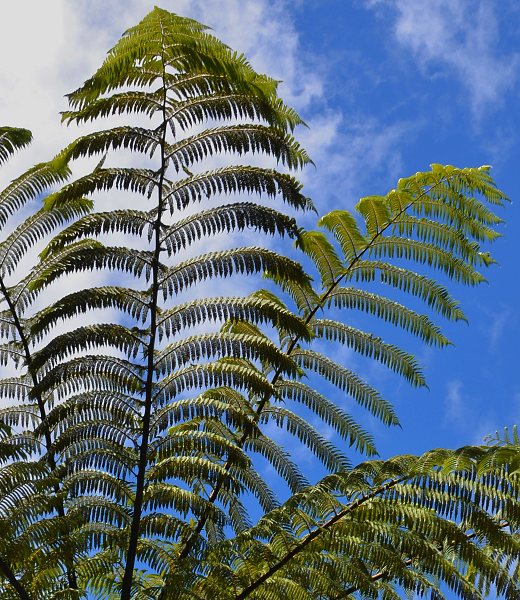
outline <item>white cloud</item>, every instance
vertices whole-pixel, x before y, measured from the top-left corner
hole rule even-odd
[[[2,180],[21,171],[20,164],[27,166],[49,158],[76,135],[75,131],[59,124],[59,112],[67,109],[65,94],[79,86],[101,63],[107,50],[117,41],[124,30],[138,22],[154,5],[154,0],[115,0],[109,3],[99,0],[83,0],[73,3],[62,0],[53,0],[52,5],[35,0],[21,1],[0,6],[0,18],[5,25],[0,38],[0,51],[3,59],[0,65],[0,108],[3,123],[32,129],[35,139],[32,149],[25,152],[15,165],[2,168]],[[321,79],[306,69],[298,58],[298,36],[283,2],[274,6],[266,0],[255,1],[222,0],[217,3],[209,3],[202,0],[180,0],[164,3],[162,7],[211,25],[215,34],[237,51],[246,53],[256,69],[284,82],[281,91],[287,101],[302,110],[323,93]]]
[[[445,400],[445,416],[444,414],[445,423],[449,423],[451,425],[458,425],[468,413],[466,403],[463,397],[462,388],[463,386],[461,380],[452,380],[447,383],[447,392]]]
[[[313,158],[318,171],[308,170],[304,173],[303,180],[312,197],[316,197],[321,212],[337,208],[351,210],[361,196],[386,193],[402,174],[402,163],[401,142],[405,135],[410,135],[415,126],[408,122],[399,122],[385,125],[373,117],[351,118],[346,125],[343,115],[335,113],[316,120],[319,126],[302,133],[303,143],[316,149]]]
[[[484,411],[476,412],[472,405],[472,399],[464,389],[464,385],[462,381],[458,380],[452,380],[447,382],[447,392],[445,397],[444,426],[453,431],[464,432],[467,443],[478,445],[483,444],[487,436],[497,430],[497,416],[491,407]]]
[[[520,63],[520,57],[518,52],[501,53],[498,48],[499,34],[495,8],[499,9],[500,4],[482,0],[436,0],[419,2],[415,0],[367,0],[367,5],[372,8],[383,6],[391,6],[398,12],[394,25],[394,34],[399,43],[412,52],[420,65],[430,77],[438,76],[440,67],[452,71],[466,89],[469,95],[468,101],[474,116],[478,119],[488,110],[500,106],[503,97],[514,85],[517,79]]]

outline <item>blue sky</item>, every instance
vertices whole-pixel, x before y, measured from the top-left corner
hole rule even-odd
[[[481,442],[485,435],[520,421],[520,379],[518,364],[520,285],[517,262],[520,248],[520,215],[516,200],[520,191],[520,3],[513,0],[216,0],[162,0],[161,7],[211,24],[217,36],[248,56],[256,69],[282,80],[280,95],[298,109],[310,127],[295,134],[317,164],[301,174],[307,190],[322,214],[334,208],[351,209],[361,196],[386,193],[400,178],[425,169],[433,162],[465,166],[493,165],[493,176],[513,202],[502,213],[507,222],[492,251],[499,263],[487,271],[489,284],[475,289],[451,288],[469,317],[470,325],[441,323],[455,346],[443,350],[427,349],[406,336],[393,333],[390,340],[417,354],[424,367],[430,390],[415,390],[382,370],[360,362],[368,377],[397,408],[403,429],[387,430],[364,416],[364,423],[375,435],[381,454],[419,453],[433,447],[452,447]],[[58,151],[77,133],[59,125],[57,112],[67,107],[63,95],[76,87],[93,71],[126,27],[133,25],[155,4],[147,0],[87,1],[55,0],[52,4],[29,0],[0,6],[0,17],[4,23],[24,23],[23,38],[18,27],[7,27],[0,38],[0,51],[5,58],[0,66],[0,113],[2,123],[28,127],[36,134],[32,149],[2,173],[4,178]],[[313,226],[310,216],[303,223]]]
[[[519,136],[520,6],[513,2],[407,2],[302,2],[293,13],[304,57],[317,62],[324,81],[323,110],[339,113],[337,162],[334,166],[344,184],[331,186],[322,199],[314,192],[318,205],[349,207],[362,195],[383,193],[395,184],[396,178],[427,169],[430,162],[469,166],[491,164],[496,181],[514,202],[502,212],[507,224],[492,251],[499,263],[487,272],[489,283],[476,289],[454,288],[471,324],[445,327],[455,346],[444,351],[417,351],[425,366],[430,391],[418,391],[388,386],[387,396],[395,400],[403,425],[402,431],[381,432],[378,438],[382,453],[416,452],[437,446],[453,446],[480,442],[485,435],[520,420],[520,382],[517,369],[519,327],[518,232],[520,217],[515,201],[519,188]],[[357,156],[349,150],[351,143],[360,152]]]

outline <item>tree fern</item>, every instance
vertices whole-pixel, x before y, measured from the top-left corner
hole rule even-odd
[[[264,483],[237,460],[243,453],[223,432],[211,431],[208,423],[200,433],[197,418],[159,431],[159,438],[151,438],[152,427],[161,411],[188,393],[213,386],[227,386],[263,394],[274,391],[265,376],[252,364],[257,361],[273,363],[289,376],[295,376],[299,368],[277,345],[262,336],[212,333],[167,340],[210,315],[219,320],[232,316],[251,318],[260,323],[276,323],[307,338],[309,334],[300,320],[276,302],[260,299],[222,298],[176,303],[177,295],[212,278],[269,271],[285,279],[306,284],[307,278],[298,264],[266,247],[236,248],[187,257],[179,255],[212,236],[249,228],[265,234],[295,237],[298,231],[294,220],[279,211],[249,200],[189,214],[182,213],[215,196],[255,194],[280,200],[296,210],[313,207],[292,175],[269,168],[240,164],[192,173],[191,169],[216,154],[265,154],[289,169],[302,167],[310,159],[289,132],[300,120],[276,98],[276,82],[255,73],[243,57],[234,54],[195,22],[155,9],[137,26],[126,33],[98,71],[83,87],[70,95],[71,110],[63,116],[70,123],[114,113],[143,112],[150,117],[150,128],[125,126],[90,134],[71,144],[63,153],[69,160],[101,153],[103,157],[92,173],[75,180],[47,198],[44,210],[51,212],[99,192],[117,189],[141,195],[151,203],[147,212],[132,209],[93,213],[78,219],[53,239],[41,253],[42,262],[12,290],[13,304],[27,311],[52,283],[65,276],[84,271],[124,272],[137,284],[124,288],[116,284],[76,291],[32,316],[28,322],[34,341],[46,339],[45,345],[33,352],[31,370],[37,377],[30,392],[45,401],[51,449],[63,467],[63,483],[72,520],[78,520],[77,547],[87,550],[105,527],[124,571],[119,582],[122,598],[129,598],[134,585],[135,561],[149,561],[150,568],[162,564],[153,540],[141,537],[142,519],[152,511],[207,512],[208,503],[173,482],[182,481],[189,489],[199,481],[223,481],[221,498],[241,523],[238,493],[246,487],[266,502]],[[59,334],[56,326],[91,309],[111,307],[128,315],[123,323],[87,325]],[[104,164],[118,148],[150,156],[152,168],[109,167]],[[102,234],[136,236],[149,240],[149,249],[107,246],[95,238]],[[212,528],[226,525],[227,514],[215,506]],[[233,459],[232,474],[216,459],[222,453]],[[117,479],[124,475],[136,479],[118,488]],[[129,506],[121,513],[115,506],[125,496]],[[123,528],[119,536],[108,533],[113,526]],[[87,551],[83,559],[87,565],[93,560]],[[229,123],[242,115],[245,121]]]
[[[361,310],[414,335],[426,344],[444,346],[450,343],[432,317],[404,304],[411,295],[448,320],[465,319],[460,306],[434,274],[471,286],[485,280],[479,270],[494,262],[479,243],[495,240],[500,219],[492,210],[505,201],[486,168],[462,169],[432,165],[431,170],[400,181],[387,195],[362,198],[353,214],[338,209],[319,219],[320,231],[304,231],[278,205],[281,200],[292,211],[314,209],[290,171],[311,161],[291,133],[302,120],[276,96],[276,82],[258,73],[198,23],[156,8],[123,36],[94,75],[69,96],[70,108],[62,118],[72,124],[115,115],[142,117],[139,126],[127,124],[80,137],[49,163],[33,168],[0,194],[0,219],[2,224],[25,203],[68,176],[68,161],[98,155],[96,168],[46,197],[41,207],[0,244],[0,284],[5,306],[0,315],[0,362],[18,364],[18,374],[2,381],[1,394],[13,404],[0,412],[0,596],[4,598],[235,598],[397,598],[401,592],[442,598],[445,585],[463,599],[478,597],[494,589],[508,598],[518,598],[518,446],[516,438],[497,438],[495,445],[369,461],[353,467],[346,445],[371,457],[377,453],[373,437],[347,411],[320,391],[322,379],[387,425],[399,423],[392,403],[351,367],[324,355],[322,341],[343,346],[384,365],[414,386],[426,385],[420,366],[411,354],[373,333],[352,326],[345,309]],[[214,279],[264,273],[269,286],[246,297],[203,295]],[[297,459],[270,433],[277,426],[318,459],[330,474],[313,486]],[[103,284],[70,291],[56,302],[44,301],[53,285],[77,273],[103,273]],[[267,235],[292,238],[317,276],[314,282],[298,263],[257,241]],[[28,131],[0,129],[0,162],[30,141]],[[27,251],[52,233],[57,233],[40,253],[40,262],[14,284],[18,263]],[[281,505],[258,465],[264,461],[287,485],[293,495]],[[222,250],[208,244],[253,230],[256,245]],[[127,206],[113,210],[101,200],[92,208],[98,193],[123,191]],[[75,323],[83,314],[104,309],[117,313],[114,322]],[[338,446],[300,414],[303,407],[338,435]],[[139,155],[139,167],[117,164],[119,149]],[[274,160],[277,169],[247,164],[253,154]],[[263,515],[253,527],[250,506],[254,498]],[[238,158],[238,164],[222,164],[227,154]],[[102,241],[118,236],[113,246]]]
[[[71,221],[84,215],[92,209],[92,201],[80,197],[69,201],[57,203],[50,211],[44,206],[11,231],[0,244],[0,287],[4,309],[2,313],[2,337],[10,340],[0,347],[0,361],[9,368],[23,366],[23,371],[19,376],[3,379],[0,388],[2,399],[22,403],[4,408],[0,411],[0,422],[7,424],[9,453],[2,453],[3,477],[7,487],[1,491],[2,518],[10,533],[5,532],[4,542],[9,550],[0,568],[8,582],[8,590],[15,591],[19,597],[30,598],[34,589],[53,590],[55,577],[65,577],[66,585],[70,590],[77,589],[77,579],[71,549],[63,540],[63,535],[69,528],[64,522],[66,509],[61,496],[62,484],[56,476],[57,458],[53,450],[51,431],[46,422],[48,409],[42,397],[34,391],[40,379],[34,364],[35,353],[25,308],[16,302],[18,284],[10,282],[18,276],[20,262],[34,246]],[[70,175],[66,154],[60,154],[51,161],[37,165],[12,181],[0,194],[1,225],[10,227],[10,218],[29,202],[37,203],[41,194],[50,187],[63,182]],[[0,157],[3,162],[15,149],[25,147],[31,140],[30,131],[11,128],[1,128]],[[33,457],[43,456],[43,462],[32,462]],[[17,548],[25,548],[25,553],[17,557]],[[50,577],[48,586],[46,576]]]
[[[210,563],[205,575],[201,574],[189,592],[197,597],[209,597],[220,584],[229,598],[278,598],[288,591],[287,582],[292,581],[292,597],[349,598],[358,592],[367,597],[399,597],[396,586],[420,595],[432,590],[435,597],[444,598],[439,583],[444,584],[462,598],[476,598],[492,584],[506,598],[517,598],[519,584],[510,578],[511,569],[517,567],[519,553],[518,538],[507,533],[518,531],[517,512],[518,480],[510,461],[514,457],[518,458],[518,447],[509,446],[508,457],[500,456],[498,448],[462,448],[457,451],[433,451],[420,457],[404,456],[385,461],[370,461],[345,473],[330,476],[263,517],[256,526],[234,539],[215,547],[207,556]],[[167,597],[184,597],[185,590]],[[234,581],[234,591],[223,580]]]

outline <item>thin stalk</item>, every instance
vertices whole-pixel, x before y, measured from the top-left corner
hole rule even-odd
[[[165,80],[166,69],[163,61],[163,92],[161,136],[160,150],[161,154],[161,167],[158,185],[158,205],[157,218],[154,224],[154,241],[155,245],[151,269],[152,273],[152,280],[150,304],[150,335],[147,347],[147,374],[145,386],[145,397],[137,477],[136,478],[136,491],[125,567],[120,596],[121,600],[131,600],[135,562],[140,532],[148,457],[151,418],[154,384],[154,356],[157,334],[157,318],[161,245],[162,214],[164,210],[163,203],[163,192],[166,167],[166,137],[167,129],[166,112],[167,94]]]
[[[39,386],[38,376],[32,367],[32,355],[27,337],[20,321],[16,307],[12,300],[8,290],[2,277],[0,277],[0,290],[8,305],[17,332],[20,338],[24,352],[26,365],[35,389]],[[47,414],[45,404],[40,392],[35,397],[40,415],[40,419],[43,426],[43,432],[46,450],[45,455],[45,459],[51,471],[55,470],[57,466],[54,454],[49,450],[52,445],[52,439],[50,431],[46,424]],[[63,501],[59,496],[61,489],[59,483],[55,482],[52,486],[57,497],[57,505],[56,510],[60,518],[64,519],[66,515]],[[68,586],[73,589],[78,589],[77,578],[73,565],[67,565],[67,574]]]
[[[281,559],[267,571],[235,597],[235,600],[243,600],[247,597],[289,562],[312,542],[336,523],[355,510],[369,501],[375,498],[380,494],[389,490],[408,479],[408,477],[401,477],[392,480],[347,506],[305,537],[297,544]]]
[[[21,600],[32,600],[30,596],[23,585],[18,581],[15,575],[5,560],[0,556],[0,571],[8,581],[17,593]]]

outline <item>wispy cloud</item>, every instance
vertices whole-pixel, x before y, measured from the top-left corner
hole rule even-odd
[[[332,117],[317,119],[318,127],[303,134],[303,139],[317,150],[313,156],[317,167],[317,174],[310,171],[304,174],[304,182],[309,190],[319,201],[320,208],[325,212],[334,208],[351,209],[361,196],[386,193],[402,173],[402,140],[408,134],[413,135],[414,124],[403,121],[385,124],[373,117],[351,118],[347,124],[339,112]]]
[[[484,0],[434,0],[427,2],[418,2],[414,0],[367,0],[367,5],[372,8],[391,7],[397,11],[393,27],[395,37],[400,44],[412,53],[422,69],[431,77],[444,76],[444,72],[452,72],[469,94],[468,101],[475,118],[480,119],[486,111],[501,105],[503,96],[514,86],[518,78],[520,63],[519,52],[502,51],[499,46],[499,30],[496,11],[502,5]]]
[[[464,389],[464,383],[460,380],[452,380],[447,382],[447,388],[444,405],[444,416],[443,423],[444,427],[453,431],[464,433],[464,439],[465,443],[479,445],[485,443],[485,438],[501,427],[497,420],[497,416],[492,408],[478,412],[474,411],[473,404],[478,404],[476,399],[472,399],[471,395]]]
[[[453,424],[453,422],[459,423],[464,418],[467,416],[467,407],[462,392],[462,382],[459,380],[452,380],[447,383],[447,391],[445,399],[445,407],[444,420],[445,424]]]

